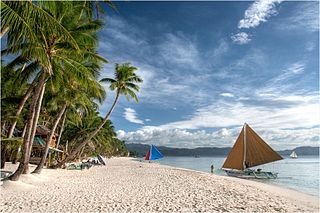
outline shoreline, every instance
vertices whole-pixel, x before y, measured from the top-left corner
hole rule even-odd
[[[292,170],[297,168],[293,168],[294,162],[289,159],[285,159],[281,163],[277,162],[274,166],[267,165],[266,167],[262,166],[263,171],[272,171],[278,173],[278,178],[266,180],[250,179],[256,182],[261,182],[273,186],[275,186],[291,190],[315,197],[320,198],[319,183],[319,176],[315,174],[317,174],[319,170],[313,165],[319,165],[318,156],[311,156],[313,169],[309,169],[309,171],[315,171],[314,173],[309,172],[308,174],[301,172],[302,170],[297,171],[297,173],[291,174]],[[210,161],[214,161],[215,167],[214,174],[221,176],[229,176],[221,169],[222,163],[226,159],[219,156],[215,157],[207,156],[203,156],[204,160],[200,160],[198,166],[197,164],[198,160],[193,163],[193,157],[187,156],[174,156],[172,160],[160,160],[156,162],[162,165],[166,165],[176,167],[180,167],[196,171],[199,171],[211,174],[209,166],[204,165],[210,165]],[[303,159],[303,162],[309,160],[309,158],[304,156],[304,157],[299,159],[299,160]],[[301,169],[300,162],[297,162]],[[289,167],[285,167],[288,163]],[[253,167],[256,169],[261,167]],[[178,159],[181,157],[182,160]],[[170,156],[165,158],[170,158]],[[315,157],[318,159],[313,159]],[[303,178],[306,177],[306,180]]]
[[[107,161],[107,167],[100,166],[81,171],[56,169],[58,170],[45,169],[41,175],[24,175],[19,182],[4,182],[0,190],[2,201],[0,205],[0,212],[110,212],[222,212],[226,211],[245,212],[319,212],[319,199],[313,196],[280,187],[253,181],[212,174],[188,169],[180,168],[154,163],[140,162],[133,158],[112,158]]]
[[[259,182],[254,180],[240,178],[232,177],[225,175],[226,176],[216,174],[212,174],[208,172],[201,171],[190,169],[180,167],[176,167],[156,162],[152,162],[158,165],[167,167],[172,169],[176,169],[184,171],[194,172],[196,173],[213,175],[233,181],[248,185],[248,186],[253,187],[259,188],[260,187],[269,192],[275,192],[281,196],[286,196],[294,200],[298,197],[304,201],[308,202],[313,199],[315,203],[320,202],[320,198],[314,195],[299,191],[282,185],[278,185],[270,183]],[[142,163],[146,163],[148,162],[139,161],[138,162]],[[136,161],[135,158],[132,158],[133,161]],[[320,203],[319,204],[319,209],[320,207]]]
[[[311,193],[300,191],[294,188],[290,188],[290,187],[285,185],[274,183],[263,182],[257,181],[253,179],[235,178],[231,177],[227,175],[221,175],[213,173],[216,175],[220,177],[224,177],[231,178],[233,179],[231,180],[238,179],[251,182],[260,183],[265,185],[268,186],[280,188],[284,190],[288,190],[294,193],[300,193],[304,195],[320,199],[320,193],[318,196]],[[212,174],[212,173],[199,170],[185,168],[181,167],[177,167],[165,164],[162,164],[158,162],[153,162],[160,165],[161,165],[170,167],[178,169],[190,171],[203,173],[208,174]],[[137,161],[137,158],[131,158],[135,161]]]

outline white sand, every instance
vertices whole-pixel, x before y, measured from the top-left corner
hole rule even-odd
[[[94,167],[89,170],[78,171],[66,170],[44,170],[42,175],[26,175],[18,182],[7,181],[1,187],[0,193],[1,197],[0,212],[218,212],[230,211],[238,212],[319,212],[319,198],[307,195],[294,191],[264,184],[257,182],[228,177],[223,177],[205,173],[165,166],[154,163],[144,163],[133,161],[128,158],[114,158],[107,161],[107,167]]]

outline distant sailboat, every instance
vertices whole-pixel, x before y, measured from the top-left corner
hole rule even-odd
[[[283,159],[283,158],[266,143],[264,142],[262,138],[258,135],[254,131],[249,125],[245,123],[240,134],[225,161],[222,168],[229,176],[232,176],[246,178],[272,179],[274,179],[277,177],[277,173],[261,171],[261,169],[255,170],[248,168],[252,167]]]
[[[291,158],[294,159],[298,158],[298,157],[295,151],[293,151],[290,155]]]
[[[164,157],[157,148],[153,145],[152,145],[148,151],[145,157],[145,160],[154,160],[159,159]]]

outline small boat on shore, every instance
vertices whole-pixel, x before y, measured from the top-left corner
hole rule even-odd
[[[290,154],[290,158],[294,159],[298,158],[298,157],[295,151],[294,151]]]
[[[223,170],[230,176],[245,178],[269,179],[273,179],[277,178],[277,173],[263,171],[260,169],[255,170],[249,168],[256,166],[284,159],[275,151],[256,133],[254,131],[249,125],[245,123],[234,145],[226,159],[222,167],[222,171]]]

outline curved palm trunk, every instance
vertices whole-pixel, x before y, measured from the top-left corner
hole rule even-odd
[[[59,149],[59,146],[63,131],[64,131],[64,127],[67,113],[67,108],[64,113],[62,122],[61,127],[57,141],[56,148]],[[56,152],[55,159],[58,159],[59,157],[59,152]]]
[[[18,106],[18,108],[15,114],[15,117],[13,122],[9,129],[7,134],[7,138],[12,138],[15,127],[17,123],[18,117],[21,113],[24,106],[26,102],[30,96],[32,92],[35,85],[35,80],[34,80],[28,89],[26,93],[20,102]],[[2,143],[1,156],[1,168],[2,170],[5,166],[5,163],[7,155],[8,150],[7,145],[3,144]]]
[[[61,167],[65,163],[74,159],[79,152],[85,145],[89,143],[92,138],[98,133],[105,124],[113,111],[119,98],[120,94],[117,90],[117,92],[116,97],[110,109],[101,123],[91,134],[72,151],[66,158],[55,166],[55,168],[57,168]]]
[[[8,149],[6,144],[3,144],[3,141],[1,141],[1,168],[2,170],[5,166],[6,156],[7,149]],[[5,122],[1,125],[1,129],[0,133],[2,134],[2,131],[5,130]]]
[[[12,159],[12,164],[16,164],[18,160],[19,155],[21,148],[21,147],[20,145],[14,154],[13,161]],[[23,138],[25,136],[27,125],[25,125],[21,136]]]
[[[28,165],[29,162],[28,153],[29,146],[32,133],[32,128],[34,120],[36,107],[40,94],[43,88],[44,82],[45,84],[46,73],[43,72],[40,77],[39,80],[37,87],[35,87],[35,91],[33,95],[32,101],[30,107],[30,109],[27,120],[27,130],[24,139],[22,147],[22,155],[20,163],[18,168],[12,176],[10,176],[10,180],[16,181],[18,180],[25,169],[26,165]]]
[[[49,147],[51,141],[54,135],[55,131],[62,116],[66,109],[67,105],[66,101],[62,108],[58,114],[56,119],[54,123],[49,136],[48,136],[45,148],[45,151],[42,157],[40,162],[36,168],[32,173],[35,173],[40,174],[42,170],[44,165],[47,158]]]
[[[1,168],[2,170],[5,166],[5,164],[7,156],[8,149],[8,145],[4,144],[3,143],[2,141],[1,144]]]
[[[27,154],[27,162],[29,162],[31,154],[32,147],[33,145],[34,139],[36,132],[38,121],[40,115],[42,102],[44,94],[45,88],[46,83],[44,82],[42,86],[42,88],[37,105],[33,122],[33,125],[31,129],[32,130],[31,132],[30,141]],[[29,164],[26,164],[24,169],[23,174],[28,174],[29,172]]]
[[[11,138],[13,134],[15,127],[17,123],[18,117],[21,113],[24,106],[26,102],[30,96],[35,86],[36,82],[36,80],[33,80],[32,84],[29,87],[26,93],[23,97],[18,106],[18,108],[15,114],[15,117],[13,122],[9,129],[7,136],[9,138]]]
[[[58,147],[60,143],[61,137],[64,130],[64,127],[67,113],[65,109],[65,111],[63,117],[63,118],[62,122],[61,127],[57,141],[56,147],[58,150]]]

